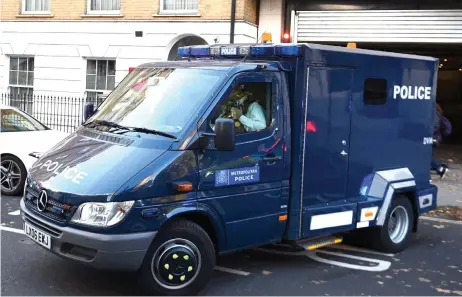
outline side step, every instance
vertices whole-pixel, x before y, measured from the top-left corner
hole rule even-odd
[[[306,250],[314,250],[323,247],[327,246],[341,243],[343,240],[343,238],[339,236],[329,236],[325,237],[322,237],[309,239],[301,241],[296,242],[295,244],[300,248],[302,248]]]

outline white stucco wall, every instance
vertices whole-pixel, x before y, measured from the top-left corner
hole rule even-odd
[[[230,21],[203,21],[199,22],[191,21],[121,21],[117,22],[111,21],[38,21],[34,22],[2,22],[3,35],[0,41],[0,93],[7,93],[9,74],[9,55],[21,55],[34,56],[34,94],[44,94],[56,96],[84,96],[86,84],[86,58],[116,59],[116,84],[120,82],[128,72],[128,68],[147,62],[166,59],[171,41],[179,35],[188,34],[193,34],[201,37],[210,44],[214,44],[214,38],[219,37],[221,43],[229,42]],[[257,42],[257,26],[244,22],[236,22],[235,31],[235,43]],[[135,31],[143,31],[143,37],[135,37]]]
[[[282,23],[284,11],[283,8],[283,0],[261,0],[260,4],[259,27],[258,32],[258,36],[261,36],[264,32],[268,32],[272,34],[272,39],[273,43],[281,43],[281,37],[283,34],[282,29],[283,25]]]

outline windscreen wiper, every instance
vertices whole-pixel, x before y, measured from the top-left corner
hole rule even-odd
[[[89,126],[93,123],[95,127],[98,126],[105,126],[115,128],[119,130],[126,130],[118,133],[119,134],[129,132],[135,132],[151,134],[159,135],[170,138],[175,139],[177,139],[177,137],[171,134],[164,132],[161,131],[144,128],[138,127],[131,127],[120,125],[116,123],[108,121],[102,120],[95,120],[90,123],[86,124],[85,125],[85,126]]]
[[[164,132],[156,130],[138,127],[123,127],[124,130],[127,130],[117,133],[120,134],[128,132],[136,132],[149,134],[153,134],[163,136],[168,138],[177,139],[177,137],[171,134]]]
[[[104,120],[95,120],[89,123],[83,124],[83,126],[90,126],[94,127],[101,126],[105,126],[120,129],[125,129],[127,128],[123,126],[116,123]]]

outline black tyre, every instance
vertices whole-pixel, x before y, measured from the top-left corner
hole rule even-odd
[[[23,164],[21,160],[16,157],[12,155],[6,155],[1,157],[0,164],[0,173],[1,191],[2,195],[8,195],[15,196],[22,195],[26,178],[27,176],[27,171]]]
[[[390,206],[383,226],[371,228],[368,233],[370,234],[369,241],[372,248],[387,253],[398,253],[404,250],[408,247],[411,238],[414,219],[414,214],[412,206],[409,200],[406,196],[399,195],[399,196],[394,197]]]
[[[212,241],[204,229],[197,224],[187,220],[177,220],[162,228],[158,235],[155,238],[145,258],[140,271],[140,279],[148,294],[157,294],[165,296],[180,295],[196,295],[205,287],[212,275],[215,265],[216,257],[214,245]]]

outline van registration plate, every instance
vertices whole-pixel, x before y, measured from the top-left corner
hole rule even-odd
[[[34,241],[43,246],[49,249],[51,248],[51,239],[50,235],[47,234],[32,226],[27,223],[24,223],[24,231],[26,235]]]

